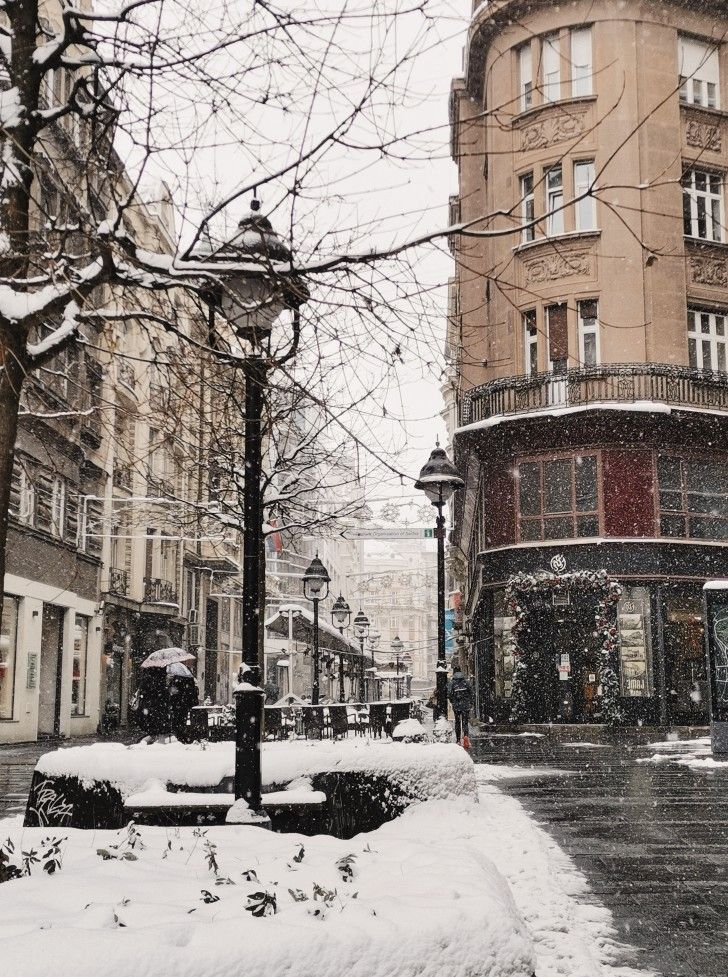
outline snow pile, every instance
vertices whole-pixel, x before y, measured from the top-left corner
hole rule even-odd
[[[463,799],[420,804],[376,831],[344,842],[327,836],[282,835],[246,826],[193,829],[133,828],[128,832],[63,830],[53,833],[64,838],[62,867],[50,877],[39,869],[30,876],[0,884],[0,954],[4,972],[24,977],[57,977],[59,972],[80,977],[115,977],[143,973],[159,977],[226,977],[231,974],[264,974],[268,977],[453,977],[531,977],[535,970],[534,947],[505,882],[487,856],[491,824],[480,804]],[[37,846],[49,829],[9,829],[16,849]]]
[[[386,776],[396,782],[407,796],[417,800],[440,799],[456,796],[475,796],[476,788],[472,762],[465,752],[455,744],[397,744],[356,737],[344,740],[270,742],[263,745],[262,770],[264,787],[285,785],[298,778],[328,772],[352,772]],[[36,766],[37,772],[50,776],[74,776],[85,782],[104,781],[117,788],[124,799],[139,792],[151,781],[194,788],[213,787],[234,774],[234,744],[229,742],[185,745],[174,741],[170,743],[124,745],[115,743],[104,743],[58,750],[41,756]]]
[[[415,741],[421,741],[425,739],[427,735],[425,728],[419,721],[413,718],[409,718],[398,723],[392,733],[393,740],[400,740],[408,742]]]
[[[672,740],[654,743],[651,747],[659,751],[650,757],[637,759],[637,763],[647,763],[656,764],[668,762],[688,767],[698,771],[713,773],[721,769],[728,770],[728,759],[715,759],[712,754],[710,737],[704,737],[691,740]]]

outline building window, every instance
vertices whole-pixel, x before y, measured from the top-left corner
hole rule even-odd
[[[522,231],[521,238],[522,242],[526,242],[533,241],[535,237],[535,226],[533,222],[535,217],[534,186],[533,173],[529,173],[521,176],[520,181],[521,205],[521,212],[522,222],[524,226]]]
[[[711,108],[720,108],[719,85],[719,48],[715,45],[684,36],[678,36],[678,56],[680,91],[680,102]]]
[[[66,486],[63,479],[57,477],[53,479],[51,499],[51,520],[50,531],[54,536],[63,537],[65,524]]]
[[[543,79],[543,97],[545,102],[551,102],[558,101],[561,96],[560,88],[561,82],[560,34],[553,34],[543,38],[542,47]]]
[[[695,169],[689,169],[684,172],[682,180],[684,232],[686,236],[719,242],[723,242],[723,180],[722,175]]]
[[[596,537],[599,533],[597,478],[597,455],[582,456],[521,462],[518,467],[519,535],[520,541],[565,539],[577,537]]]
[[[538,346],[537,327],[536,310],[532,309],[523,313],[524,343],[524,365],[525,373],[529,375],[538,372]]]
[[[593,196],[585,196],[593,185],[595,178],[595,168],[592,161],[574,163],[574,192],[576,197],[582,197],[575,203],[575,228],[579,231],[588,231],[596,229],[596,202]]]
[[[592,95],[592,52],[591,29],[590,27],[573,30],[571,34],[571,89],[573,97]]]
[[[519,86],[520,110],[525,111],[533,106],[533,84],[531,43],[529,42],[520,47],[517,52],[518,58]]]
[[[562,166],[558,165],[551,168],[546,172],[546,191],[547,231],[548,236],[564,234],[564,220],[563,203],[564,199]]]
[[[579,346],[581,365],[586,367],[598,365],[599,361],[599,337],[598,304],[595,299],[578,301],[577,306],[578,310]]]
[[[15,674],[17,645],[17,631],[19,604],[19,599],[5,595],[3,599],[2,625],[0,632],[0,719],[13,719]]]
[[[726,372],[727,366],[727,348],[726,325],[728,318],[728,313],[715,313],[702,310],[689,309],[688,314],[688,341],[689,365],[695,369],[699,369]]]
[[[85,715],[86,705],[86,685],[88,650],[88,641],[89,619],[76,614],[74,630],[73,663],[71,697],[71,715]]]
[[[658,462],[659,505],[660,513],[660,535],[664,537],[709,540],[728,540],[728,462],[724,459],[682,458],[659,456]]]
[[[546,307],[546,318],[548,330],[549,360],[551,371],[555,374],[565,374],[568,364],[568,332],[567,307],[565,303],[554,305]]]
[[[11,480],[11,487],[9,515],[24,525],[32,525],[34,510],[34,487],[27,466],[26,462],[16,457]]]

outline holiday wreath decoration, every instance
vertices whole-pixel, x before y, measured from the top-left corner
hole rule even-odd
[[[529,696],[529,671],[534,663],[534,653],[525,647],[524,637],[529,625],[529,604],[534,597],[559,590],[585,594],[592,593],[596,596],[594,636],[600,639],[598,678],[601,689],[599,716],[609,726],[616,726],[624,719],[619,704],[619,685],[617,663],[620,641],[616,618],[616,606],[623,592],[620,584],[610,578],[605,570],[556,573],[544,571],[533,574],[519,573],[510,577],[506,586],[505,599],[507,613],[514,618],[515,661],[511,698],[511,717],[514,722],[526,722],[530,719]]]

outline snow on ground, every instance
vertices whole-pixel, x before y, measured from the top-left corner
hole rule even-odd
[[[207,830],[140,828],[141,845],[124,843],[128,832],[56,830],[52,835],[64,838],[62,867],[50,877],[37,867],[30,876],[0,884],[0,958],[3,972],[21,977],[189,977],[228,977],[232,974],[264,974],[268,977],[437,977],[531,977],[534,971],[534,947],[505,882],[488,857],[492,819],[470,798],[422,803],[374,832],[344,842],[327,836],[280,835],[258,828],[232,826]],[[49,830],[2,827],[20,850],[38,846]],[[209,868],[211,852],[217,866],[217,875]],[[271,915],[253,915],[248,905]]]
[[[684,766],[700,771],[712,773],[720,769],[728,769],[728,760],[716,760],[712,754],[710,736],[691,740],[675,740],[663,741],[651,744],[658,752],[649,757],[637,759],[637,763],[648,763],[655,764],[668,762]]]
[[[524,773],[524,769],[477,764],[476,774],[480,788],[482,819],[487,824],[485,853],[509,882],[515,903],[535,943],[537,977],[647,977],[647,971],[617,965],[620,949],[609,910],[594,900],[584,876],[550,836],[532,820],[517,800],[502,793],[493,783],[494,779],[509,779],[509,770],[515,775]],[[562,775],[566,772],[548,768],[547,775]]]
[[[264,787],[286,784],[299,777],[334,770],[388,775],[396,780],[410,797],[422,799],[442,799],[454,796],[475,796],[475,782],[472,762],[464,750],[455,744],[404,744],[351,736],[347,740],[295,741],[268,742],[263,745],[262,770]],[[53,776],[75,776],[87,781],[104,780],[116,785],[125,799],[140,790],[152,780],[197,788],[216,785],[234,773],[234,744],[230,742],[186,745],[174,741],[169,743],[123,745],[115,743],[104,743],[56,750],[40,757],[35,770]]]

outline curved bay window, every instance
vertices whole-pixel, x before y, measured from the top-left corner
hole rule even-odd
[[[597,456],[593,454],[521,461],[518,466],[518,515],[519,535],[520,541],[552,540],[580,537],[595,537],[599,535],[599,516],[597,478]]]
[[[728,540],[728,459],[682,458],[662,455],[658,459],[659,505],[660,509],[660,535],[664,537],[706,540]]]

